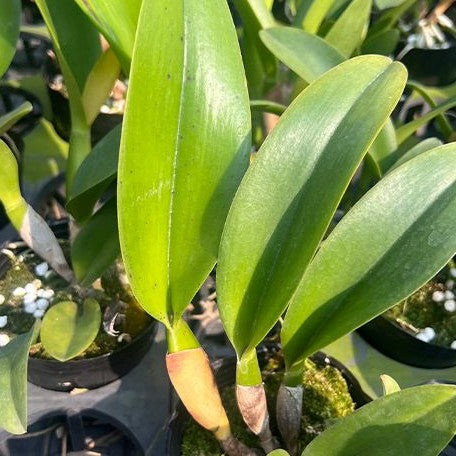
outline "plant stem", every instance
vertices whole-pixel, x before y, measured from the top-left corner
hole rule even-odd
[[[167,328],[167,339],[168,349],[169,353],[173,353],[186,350],[198,348],[201,346],[195,336],[188,326],[186,322],[181,318],[174,323],[171,327]]]
[[[261,377],[256,351],[253,350],[246,353],[237,363],[237,376],[236,394],[238,406],[245,423],[254,434],[258,436],[261,446],[267,454],[278,447],[278,443],[271,432],[269,424],[269,417],[265,392]]]

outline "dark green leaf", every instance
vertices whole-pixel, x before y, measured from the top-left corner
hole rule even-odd
[[[16,51],[16,44],[19,37],[21,13],[21,0],[2,0],[0,11],[0,78],[6,72]]]

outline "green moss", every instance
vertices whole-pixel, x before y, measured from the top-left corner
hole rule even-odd
[[[430,343],[446,347],[450,347],[451,343],[456,339],[456,312],[451,313],[445,310],[443,302],[433,302],[432,297],[433,293],[437,291],[446,292],[445,282],[450,279],[449,269],[455,266],[453,260],[433,279],[408,298],[385,313],[386,317],[399,323],[403,329],[415,336],[418,331],[430,326],[436,331],[436,336]]]
[[[338,370],[330,366],[319,366],[309,361],[303,379],[304,392],[301,428],[301,446],[304,447],[335,420],[353,412],[355,406],[349,394],[347,384]],[[192,420],[188,420],[185,425],[182,447],[182,456],[220,456],[221,452],[219,445],[211,433],[203,429]],[[270,416],[272,432],[277,436],[278,432],[275,420],[275,405],[276,395],[283,376],[283,363],[280,353],[276,353],[268,359],[262,373],[264,381]],[[221,389],[221,396],[232,426],[233,434],[246,444],[252,447],[258,446],[256,437],[247,430],[237,407],[234,386]]]

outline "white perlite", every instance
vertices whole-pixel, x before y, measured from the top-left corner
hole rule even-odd
[[[4,304],[5,300],[5,296],[1,294],[0,295],[0,305]]]
[[[34,311],[33,316],[36,318],[42,318],[44,315],[45,311],[42,309],[38,309]]]
[[[25,289],[22,287],[18,287],[12,292],[13,296],[18,297],[23,297],[26,293]]]
[[[3,328],[7,325],[8,321],[8,317],[6,316],[0,316],[0,328]]]
[[[456,340],[454,340],[451,344],[450,348],[451,346],[451,350],[452,349],[456,350]]]
[[[46,310],[49,306],[49,302],[47,299],[41,298],[36,301],[37,308],[40,310]]]
[[[10,342],[10,338],[7,334],[3,333],[0,333],[0,347],[4,347],[5,346]]]
[[[35,266],[35,274],[40,277],[42,277],[48,272],[49,268],[48,263],[47,265],[46,261]]]
[[[27,305],[36,301],[37,297],[36,293],[27,293],[23,298],[23,304],[26,305]]]
[[[432,295],[432,300],[435,302],[443,302],[445,299],[445,293],[441,291],[435,291]]]
[[[445,299],[447,300],[451,300],[455,298],[455,296],[453,292],[449,290],[448,289],[445,293]]]
[[[445,301],[445,302],[444,306],[446,311],[451,312],[455,312],[456,310],[456,301],[453,299]]]
[[[416,335],[416,338],[424,342],[429,342],[433,339],[434,339],[436,334],[434,329],[430,327],[427,327],[422,330]]]

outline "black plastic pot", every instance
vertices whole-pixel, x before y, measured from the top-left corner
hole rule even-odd
[[[107,384],[125,375],[138,364],[150,348],[157,329],[157,322],[152,319],[150,325],[129,344],[111,353],[88,359],[72,360],[65,362],[35,358],[29,358],[28,367],[28,380],[35,385],[51,390],[62,391],[69,391],[75,388],[83,388],[94,389]]]
[[[62,391],[69,391],[75,388],[82,388],[93,389],[107,384],[119,378],[127,373],[137,365],[148,351],[153,341],[158,325],[156,321],[151,319],[149,324],[132,342],[113,352],[89,359],[72,360],[65,362],[36,358],[29,358],[28,367],[28,380],[35,385],[51,390]],[[68,238],[68,225],[65,221],[53,225],[53,232],[60,238]],[[0,278],[4,275],[10,266],[10,262],[7,256],[0,254]]]
[[[176,408],[170,411],[171,420],[166,439],[166,456],[181,456],[181,447],[184,429],[186,421],[191,419],[183,404],[179,401]],[[321,352],[318,352],[312,356],[312,360],[319,365],[330,365],[338,369],[347,383],[349,392],[357,407],[364,405],[372,400],[362,389],[355,377],[345,366],[335,359]],[[234,384],[236,375],[236,358],[232,357],[220,359],[212,363],[217,385],[221,388]],[[265,365],[260,351],[259,356],[260,365]],[[170,400],[171,404],[177,402]]]
[[[416,338],[404,330],[397,324],[382,316],[379,316],[356,330],[370,345],[385,355],[395,360],[405,364],[422,368],[427,368],[438,369],[456,366],[456,350],[447,348],[424,342]]]

